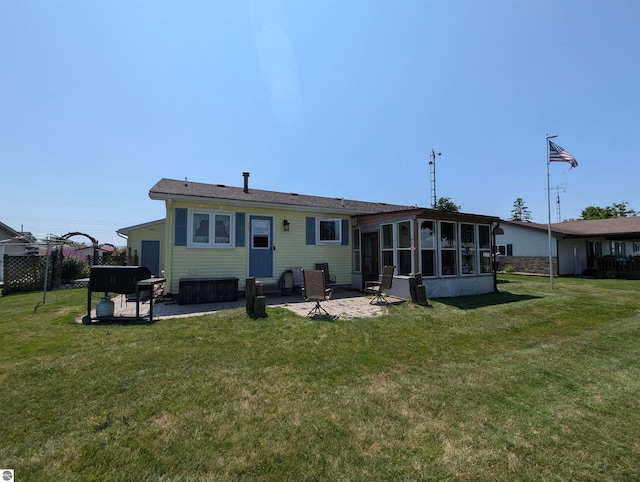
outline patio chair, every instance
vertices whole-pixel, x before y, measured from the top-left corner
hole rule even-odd
[[[320,305],[320,301],[326,301],[330,295],[332,290],[326,288],[324,274],[322,270],[308,270],[302,270],[304,281],[304,289],[303,293],[306,301],[314,301],[316,302],[315,306],[311,309],[307,315],[309,317],[320,315],[330,316],[328,312]]]
[[[384,266],[382,276],[380,281],[370,281],[365,283],[365,292],[372,294],[374,294],[374,298],[370,302],[370,304],[381,302],[385,304],[389,304],[387,300],[384,298],[383,293],[391,289],[393,281],[393,274],[396,266]]]
[[[324,272],[325,286],[329,288],[330,288],[336,284],[336,280],[335,276],[331,276],[329,271],[329,267],[328,263],[315,263],[315,269],[317,270],[321,270]]]

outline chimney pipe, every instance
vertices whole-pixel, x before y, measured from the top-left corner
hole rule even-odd
[[[250,175],[250,173],[245,171],[242,174],[244,178],[244,192],[247,193],[249,192],[248,179]]]

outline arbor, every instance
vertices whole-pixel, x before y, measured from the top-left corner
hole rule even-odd
[[[636,216],[638,213],[634,210],[628,208],[629,203],[624,201],[619,203],[614,203],[608,207],[590,206],[586,207],[581,213],[580,219],[586,220],[616,218],[621,217]]]
[[[531,222],[531,212],[525,204],[522,198],[518,198],[514,201],[512,210],[510,220],[515,221]]]
[[[440,197],[437,202],[436,207],[439,210],[447,212],[459,212],[460,206],[456,205],[449,197]]]

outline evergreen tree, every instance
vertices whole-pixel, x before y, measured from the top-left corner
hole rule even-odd
[[[512,210],[510,220],[514,221],[531,222],[531,213],[528,208],[525,204],[522,198],[518,198],[514,201]]]

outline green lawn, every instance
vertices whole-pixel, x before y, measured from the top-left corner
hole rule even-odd
[[[268,318],[251,320],[242,309],[195,318],[160,321],[151,325],[124,324],[85,326],[72,321],[85,310],[85,290],[48,292],[46,304],[33,313],[41,293],[0,297],[0,417],[4,429],[0,438],[0,468],[14,468],[17,481],[78,480],[129,481],[286,480],[640,480],[640,281],[557,279],[552,292],[547,278],[502,275],[497,294],[434,301],[431,309],[407,303],[390,307],[388,315],[378,318],[324,322],[299,317],[281,308],[268,308]]]

